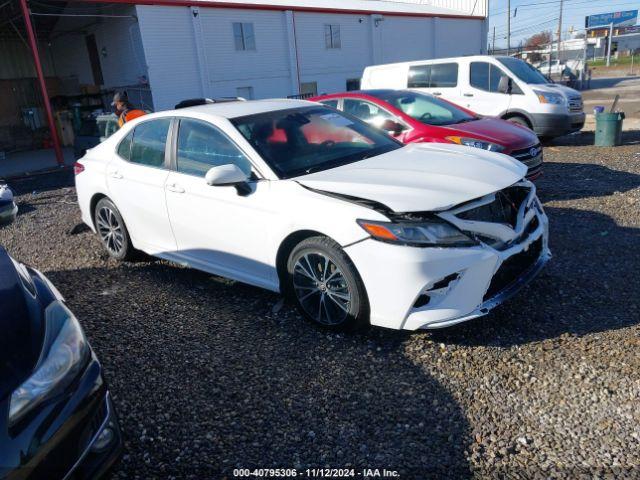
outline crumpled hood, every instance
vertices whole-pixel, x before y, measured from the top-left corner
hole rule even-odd
[[[411,144],[402,148],[368,159],[332,169],[299,177],[294,179],[304,186],[317,190],[356,197],[380,203],[396,212],[439,211],[488,194],[509,186],[523,178],[528,168],[505,155],[464,146],[440,144]]]

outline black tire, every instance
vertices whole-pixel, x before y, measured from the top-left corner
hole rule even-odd
[[[94,222],[100,240],[110,256],[115,259],[121,261],[129,261],[137,259],[140,253],[133,246],[127,228],[119,211],[113,202],[105,197],[97,202],[94,212]]]
[[[513,116],[506,119],[506,120],[512,123],[523,126],[531,130],[531,126],[527,120],[523,117],[519,116]]]
[[[336,331],[351,331],[363,328],[369,325],[369,303],[364,285],[355,267],[347,255],[337,243],[327,237],[315,236],[304,240],[294,247],[289,256],[285,284],[285,292],[294,302],[303,316],[314,324],[323,328]]]

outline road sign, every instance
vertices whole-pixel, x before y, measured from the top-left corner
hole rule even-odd
[[[624,11],[611,13],[592,15],[585,17],[585,27],[590,28],[607,26],[611,24],[615,26],[632,26],[636,24],[638,17],[638,10],[632,10],[628,11]]]

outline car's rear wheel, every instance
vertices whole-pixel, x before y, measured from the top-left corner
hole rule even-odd
[[[364,285],[350,259],[338,244],[326,237],[318,236],[305,239],[292,250],[287,264],[288,282],[288,292],[303,315],[315,324],[331,330],[348,331],[364,327],[369,324],[369,306]]]
[[[133,247],[128,231],[120,213],[112,201],[107,198],[102,198],[96,205],[94,215],[96,229],[101,242],[111,257],[120,261],[133,260],[136,256],[137,252]]]

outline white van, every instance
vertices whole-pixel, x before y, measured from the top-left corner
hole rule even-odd
[[[585,120],[582,97],[578,91],[562,85],[550,83],[540,72],[522,60],[504,56],[470,56],[444,59],[418,61],[372,66],[365,68],[361,83],[361,89],[413,89],[426,92],[443,98],[482,115],[499,117],[530,127],[538,136],[550,138],[581,130]]]

